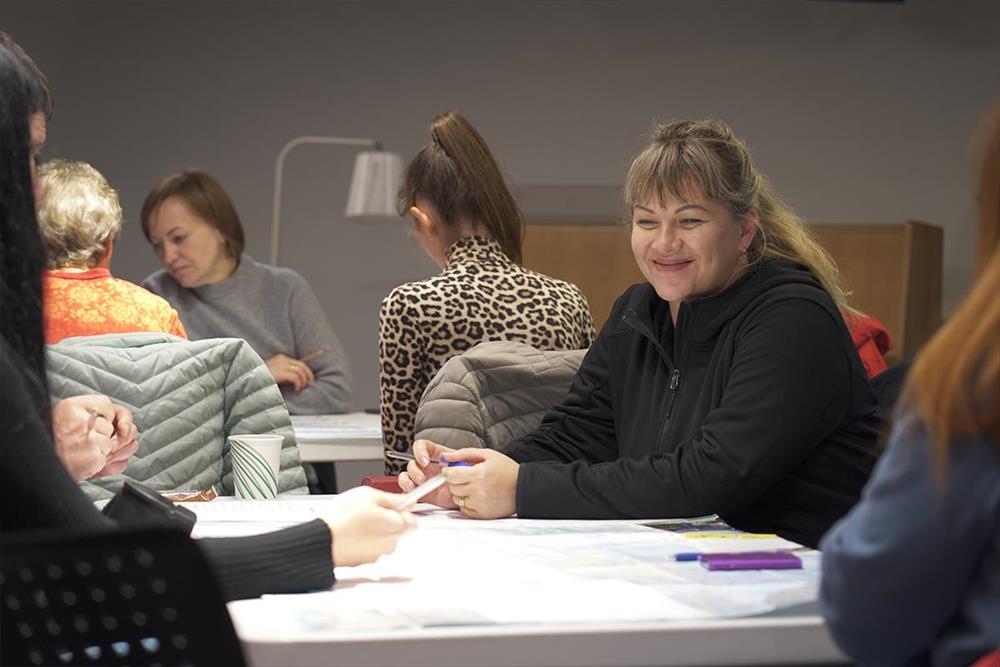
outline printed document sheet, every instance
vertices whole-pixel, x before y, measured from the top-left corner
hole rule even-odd
[[[803,570],[714,572],[705,569],[696,561],[676,562],[674,555],[710,545],[703,540],[725,540],[724,529],[708,519],[697,522],[657,522],[659,529],[634,521],[506,520],[476,521],[452,511],[436,510],[418,514],[418,529],[401,538],[396,552],[372,564],[336,570],[337,583],[333,591],[302,595],[268,596],[262,599],[229,603],[235,624],[247,623],[257,638],[284,641],[302,637],[345,638],[366,632],[403,631],[462,626],[553,623],[623,623],[721,618],[755,615],[817,599],[819,552],[797,549]],[[307,511],[323,511],[322,500],[292,500],[288,516],[305,519]],[[760,538],[768,549],[798,547],[779,538]],[[687,538],[684,533],[714,533],[714,537]],[[206,524],[201,534],[214,534]]]

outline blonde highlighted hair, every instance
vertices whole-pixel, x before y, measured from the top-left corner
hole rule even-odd
[[[753,208],[758,211],[759,225],[746,254],[750,265],[768,258],[783,259],[805,266],[820,283],[840,309],[850,315],[858,314],[848,303],[849,292],[841,284],[838,268],[830,255],[812,236],[799,216],[778,197],[768,181],[754,166],[747,147],[724,122],[713,120],[678,120],[655,126],[649,145],[632,161],[624,188],[624,213],[627,224],[631,224],[633,207],[655,196],[662,202],[668,197],[682,199],[694,189],[709,199],[724,204],[735,217],[743,219]]]
[[[98,171],[87,163],[53,160],[42,165],[38,172],[45,191],[37,207],[38,224],[46,247],[46,259],[48,268],[91,268],[97,265],[105,253],[107,241],[115,241],[121,231],[123,216],[118,194]]]
[[[1000,448],[1000,282],[1000,107],[996,107],[986,125],[981,148],[978,198],[979,218],[978,250],[978,276],[970,292],[951,318],[923,348],[909,373],[903,401],[915,406],[934,441],[937,468],[943,471],[949,447],[956,437],[986,434]]]

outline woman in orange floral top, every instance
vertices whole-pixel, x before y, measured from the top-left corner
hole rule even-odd
[[[45,163],[39,170],[44,192],[38,208],[38,221],[47,250],[47,269],[42,280],[46,343],[53,344],[67,337],[130,332],[162,332],[188,338],[177,313],[164,299],[130,282],[112,277],[109,268],[113,245],[121,230],[122,211],[117,194],[99,172],[87,163],[58,161]]]

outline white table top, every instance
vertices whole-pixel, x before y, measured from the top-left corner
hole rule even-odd
[[[573,665],[577,667],[640,665],[828,664],[844,661],[815,612],[774,615],[815,601],[818,578],[818,552],[801,552],[803,571],[709,572],[695,562],[677,563],[671,555],[705,541],[624,521],[472,521],[455,512],[436,511],[420,514],[418,529],[402,538],[396,553],[371,565],[338,569],[335,591],[231,602],[228,609],[252,665],[414,666]],[[311,496],[271,505],[230,502],[229,507],[205,508],[197,529],[200,534],[228,534],[242,520],[244,533],[257,520],[263,529],[274,529],[284,522],[308,520],[311,511],[328,509],[334,498]]]
[[[772,618],[608,624],[585,623],[558,625],[462,627],[359,634],[351,638],[337,638],[265,635],[254,632],[273,620],[275,611],[263,600],[243,602],[241,608],[230,607],[246,655],[253,667],[311,667],[323,665],[342,667],[407,667],[430,665],[437,667],[625,667],[739,665],[819,665],[848,664],[845,657],[834,647],[820,618],[815,615]]]
[[[356,412],[338,415],[292,415],[291,420],[303,462],[326,462],[368,460],[381,460],[383,456],[382,435],[379,415],[362,412]]]

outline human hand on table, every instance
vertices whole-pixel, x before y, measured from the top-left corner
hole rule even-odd
[[[128,409],[111,401],[106,395],[82,395],[61,400],[53,406],[51,412],[53,436],[57,454],[73,479],[77,481],[120,473],[126,468],[128,459],[137,449],[137,428]]]
[[[338,495],[338,501],[332,514],[324,518],[332,533],[333,562],[335,566],[353,566],[374,561],[383,555],[391,553],[395,550],[399,537],[406,531],[415,527],[416,522],[411,512],[398,510],[399,495],[379,491],[370,487],[358,487]]]
[[[306,359],[296,359],[283,354],[277,354],[266,360],[266,364],[274,379],[277,384],[291,384],[295,391],[299,392],[307,386],[315,382],[315,377]]]
[[[404,493],[410,491],[430,478],[440,473],[443,467],[438,461],[444,454],[457,451],[428,440],[421,439],[415,441],[412,446],[412,450],[415,460],[408,462],[406,471],[399,474],[398,481],[400,487]],[[458,507],[447,487],[443,486],[423,497],[421,501],[437,505],[447,509],[457,509]]]
[[[516,512],[516,493],[519,464],[501,452],[489,449],[467,448],[445,452],[443,456],[446,461],[463,461],[472,465],[466,466],[445,467],[442,472],[446,480],[445,488],[461,512],[470,518],[489,519],[508,517]]]

